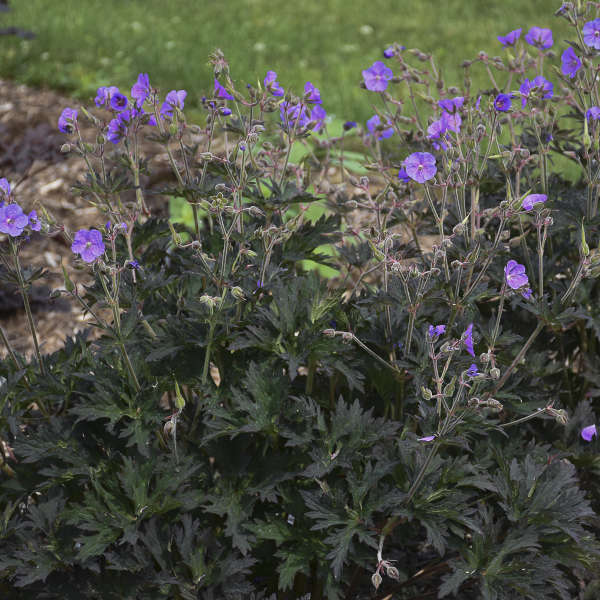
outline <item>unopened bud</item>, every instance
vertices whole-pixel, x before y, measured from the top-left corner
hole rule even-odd
[[[336,337],[335,336],[335,330],[333,329],[327,329],[322,332],[324,336],[332,338]]]
[[[372,576],[371,581],[376,590],[378,589],[382,582],[382,578],[380,574],[376,571]]]
[[[482,363],[486,363],[489,362],[490,358],[489,354],[487,353],[482,353],[480,356],[480,360]]]
[[[213,158],[213,154],[210,152],[203,152],[199,155],[201,160],[206,161],[211,161]]]
[[[431,400],[433,395],[430,389],[427,388],[423,386],[421,388],[421,392],[423,399],[427,401]]]
[[[386,572],[387,576],[393,579],[397,580],[400,578],[400,574],[397,568],[393,566],[388,566],[386,570]]]
[[[368,187],[369,185],[369,178],[365,176],[361,176],[363,177],[360,177],[359,182],[362,187]]]
[[[353,338],[353,334],[349,332],[343,332],[342,336],[342,340],[346,343],[348,343],[352,342]]]
[[[170,420],[165,423],[163,430],[165,435],[172,435],[174,428],[175,430],[175,426],[174,421]]]
[[[66,143],[62,145],[61,144],[60,151],[61,153],[66,154],[70,152],[71,151],[71,147],[70,144]]]
[[[461,235],[464,233],[465,229],[464,225],[461,223],[459,223],[455,225],[453,229],[453,233],[457,235]]]
[[[238,286],[233,286],[235,287],[231,288],[231,293],[235,299],[243,301],[247,300],[245,298],[245,296],[243,290]]]
[[[491,378],[495,380],[499,379],[500,375],[500,370],[496,367],[495,367],[490,370],[490,374]]]

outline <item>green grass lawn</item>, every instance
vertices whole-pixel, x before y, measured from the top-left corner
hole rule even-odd
[[[503,52],[495,37],[518,27],[528,28],[534,25],[553,28],[555,44],[570,35],[566,22],[553,16],[561,0],[390,0],[307,0],[300,2],[273,0],[11,0],[12,12],[0,14],[0,27],[14,25],[35,31],[37,38],[28,42],[12,36],[0,37],[0,75],[30,84],[56,87],[89,102],[98,86],[112,84],[129,89],[139,72],[149,72],[152,83],[166,92],[173,88],[189,90],[188,104],[194,104],[211,86],[211,72],[206,59],[213,49],[220,46],[231,63],[232,75],[238,86],[263,78],[267,69],[277,70],[281,84],[299,91],[307,79],[320,88],[326,110],[341,119],[364,120],[373,114],[370,105],[374,95],[358,88],[362,70],[380,58],[383,49],[392,41],[434,53],[450,84],[462,83],[461,62],[483,50],[494,56]],[[482,68],[474,68],[480,85],[487,87]]]

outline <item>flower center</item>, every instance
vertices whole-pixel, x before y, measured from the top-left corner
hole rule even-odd
[[[88,241],[86,244],[86,249],[90,247],[91,247],[92,243],[91,245],[91,242]]]

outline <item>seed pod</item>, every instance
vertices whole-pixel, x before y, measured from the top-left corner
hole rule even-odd
[[[376,590],[378,589],[382,582],[382,578],[379,572],[375,572],[372,576],[371,581]]]

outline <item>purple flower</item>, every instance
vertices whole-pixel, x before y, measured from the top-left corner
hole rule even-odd
[[[600,119],[600,107],[594,106],[591,107],[591,108],[586,111],[586,117],[588,120],[591,119],[596,120]]]
[[[480,107],[482,96],[480,95],[477,100],[475,104],[475,106],[476,110],[480,110]]]
[[[32,210],[28,215],[29,223],[30,226],[33,231],[40,231],[41,229],[41,224],[38,219],[36,210]]]
[[[494,103],[494,108],[499,112],[508,112],[511,107],[511,100],[512,96],[508,94],[501,93],[496,96]]]
[[[140,73],[135,84],[131,87],[131,95],[136,101],[137,108],[141,108],[149,94],[151,90],[150,85],[149,78],[148,74]]]
[[[312,128],[313,131],[317,132],[321,129],[325,122],[325,119],[327,114],[325,110],[319,105],[315,105],[312,110],[310,114],[310,122],[316,124]]]
[[[76,109],[66,107],[62,112],[58,120],[58,128],[61,132],[69,134],[74,131],[78,113]]]
[[[552,30],[538,27],[532,27],[526,35],[525,40],[527,43],[540,49],[547,49],[553,46],[553,41]]]
[[[458,96],[451,99],[443,99],[437,102],[442,110],[449,113],[453,113],[457,111],[461,108],[464,103],[464,97]]]
[[[352,129],[357,127],[357,122],[352,121],[348,121],[343,124],[343,129],[344,131],[348,131]]]
[[[160,113],[163,118],[167,117],[173,119],[173,109],[176,108],[183,110],[184,106],[184,102],[187,95],[187,92],[184,90],[171,90],[167,95],[165,101],[161,107]]]
[[[522,107],[524,108],[530,95],[534,92],[538,92],[540,94],[542,99],[550,99],[553,95],[553,84],[542,76],[538,76],[532,80],[526,78],[521,85],[519,89],[522,96]]]
[[[522,208],[527,211],[531,210],[535,204],[540,203],[544,203],[547,199],[547,195],[543,194],[531,194],[524,198],[522,204]]]
[[[132,260],[127,262],[127,266],[132,269],[136,270],[140,268],[139,262],[136,260]]]
[[[121,118],[122,115],[120,115],[110,121],[108,127],[106,138],[114,144],[118,144],[127,134],[127,125],[125,119]]]
[[[401,168],[398,173],[398,177],[401,181],[405,183],[409,183],[411,180],[406,171],[404,168]]]
[[[123,111],[127,109],[129,104],[129,101],[126,96],[119,92],[113,94],[110,100],[110,107],[114,110],[119,112]]]
[[[387,59],[394,57],[392,56],[395,56],[395,50],[393,46],[391,46],[384,50],[383,54],[384,58],[388,58]]]
[[[1,194],[5,197],[9,197],[11,192],[11,187],[7,179],[5,178],[1,178],[0,181],[0,190]]]
[[[584,25],[582,30],[583,34],[583,39],[585,44],[598,50],[600,49],[600,17],[592,21],[588,22]]]
[[[446,121],[443,117],[435,121],[428,127],[427,131],[428,135],[428,139],[432,142],[435,149],[441,149],[445,150],[450,146],[446,142],[446,136],[444,136],[447,130]],[[441,139],[440,144],[436,141]]]
[[[221,107],[220,110],[221,115],[226,116],[228,116],[232,114],[232,110],[226,107]]]
[[[393,76],[392,70],[381,61],[377,61],[369,68],[362,71],[362,73],[366,89],[377,92],[383,92],[387,87],[389,82]]]
[[[282,97],[284,96],[284,90],[279,83],[276,81],[277,77],[277,73],[273,71],[268,71],[266,76],[264,80],[264,85],[266,89],[270,91],[273,96]]]
[[[110,103],[111,98],[114,94],[119,93],[119,88],[112,86],[108,87],[102,86],[97,89],[97,94],[95,99],[95,103],[97,107],[105,106]]]
[[[472,334],[473,326],[472,322],[467,328],[463,334],[462,339],[468,352],[471,356],[475,357],[473,345],[473,338]]]
[[[504,270],[506,282],[511,289],[516,290],[527,285],[528,283],[528,278],[525,272],[525,266],[516,262],[515,260],[509,260]]]
[[[214,93],[217,98],[221,98],[229,100],[233,100],[234,98],[218,81],[215,77],[214,82]]]
[[[86,230],[81,228],[75,235],[71,248],[74,253],[79,254],[84,261],[90,263],[103,254],[105,250],[101,232],[95,229]]]
[[[309,103],[314,104],[321,104],[322,102],[319,89],[314,86],[311,82],[306,82],[304,88],[304,100]]]
[[[435,157],[431,154],[426,152],[415,152],[408,156],[404,162],[404,166],[409,177],[418,183],[422,183],[433,178],[437,172],[436,161]]]
[[[445,333],[446,327],[446,326],[442,324],[443,325],[439,325],[433,326],[434,325],[429,325],[428,332],[428,336],[432,339],[436,338]]]
[[[595,424],[593,424],[583,428],[581,431],[581,436],[585,441],[590,442],[594,436],[598,437],[598,434],[597,429]]]
[[[16,237],[20,235],[29,222],[29,218],[23,212],[20,206],[15,203],[10,204],[6,204],[0,208],[0,232],[7,234],[12,237]]]
[[[471,364],[469,368],[466,372],[466,374],[470,377],[474,377],[478,375],[479,373],[477,369],[477,365],[474,363],[472,364]]]
[[[287,129],[299,131],[308,124],[309,119],[306,113],[306,107],[300,104],[291,104],[285,101],[280,104],[280,116],[284,129]]]
[[[436,437],[436,435],[429,435],[431,436],[427,436],[419,438],[418,437],[418,441],[428,442],[433,441]]]
[[[581,66],[581,61],[574,51],[572,47],[568,47],[563,53],[561,57],[562,65],[562,73],[567,76],[573,78]]]
[[[514,46],[519,38],[523,29],[521,28],[509,32],[506,36],[497,36],[498,41],[502,43],[503,47],[507,47]]]
[[[395,131],[388,119],[386,125],[390,126],[381,130],[381,118],[377,115],[375,115],[366,122],[367,128],[372,135],[378,135],[377,139],[379,140],[391,137]]]
[[[527,300],[529,300],[530,299],[532,295],[532,291],[530,287],[526,288],[520,294]]]

